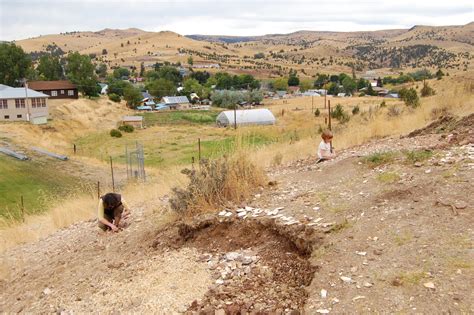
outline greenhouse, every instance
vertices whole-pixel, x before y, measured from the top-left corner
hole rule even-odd
[[[216,122],[218,126],[234,126],[235,122],[239,125],[271,125],[275,124],[276,120],[274,116],[270,110],[266,109],[251,109],[249,110],[230,110],[221,112],[216,118]],[[237,114],[234,117],[234,111]]]

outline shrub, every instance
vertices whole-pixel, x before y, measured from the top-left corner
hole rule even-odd
[[[212,211],[224,206],[229,202],[241,202],[250,197],[256,188],[264,183],[265,178],[263,172],[256,166],[243,154],[238,154],[230,158],[225,157],[215,160],[201,160],[199,170],[193,170],[185,169],[181,172],[188,176],[190,181],[185,189],[173,187],[170,202],[171,208],[179,214],[184,216],[194,214],[205,211]]]
[[[411,163],[413,164],[417,162],[421,162],[430,158],[433,156],[433,152],[430,150],[413,150],[411,151],[405,151],[403,152],[406,158],[407,162]]]
[[[387,152],[377,152],[363,158],[362,161],[372,167],[378,166],[380,165],[387,164],[393,161],[395,157],[395,153],[390,151],[385,151]]]
[[[119,138],[122,137],[122,133],[118,130],[116,129],[112,129],[110,132],[110,136],[113,137]]]
[[[385,100],[383,100],[380,105],[380,108],[383,108],[387,106]]]
[[[123,125],[119,127],[118,130],[128,133],[130,133],[134,131],[134,127],[130,125]]]
[[[425,81],[423,85],[423,87],[420,92],[422,97],[425,97],[435,95],[435,90],[429,86],[427,82]]]
[[[419,98],[415,89],[413,88],[408,89],[404,88],[402,88],[399,92],[400,98],[404,101],[406,105],[414,108],[419,106],[420,104]]]
[[[120,95],[114,94],[116,93],[112,93],[108,95],[108,96],[111,101],[119,103],[121,100],[121,99]]]
[[[398,116],[402,113],[402,109],[394,105],[392,107],[391,105],[388,109],[387,115],[390,117],[394,117]]]
[[[332,110],[331,111],[331,117],[336,119],[340,121],[342,123],[348,122],[350,119],[349,115],[345,112],[342,106],[343,105],[337,104],[335,108]]]
[[[320,110],[318,109],[316,109],[314,113],[315,117],[319,117],[320,115]]]
[[[360,111],[360,109],[358,105],[356,106],[352,109],[352,114],[355,115],[359,113]]]

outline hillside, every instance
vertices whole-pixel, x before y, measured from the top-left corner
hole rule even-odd
[[[16,42],[28,52],[38,52],[60,48],[60,52],[77,51],[94,56],[97,62],[105,62],[110,67],[122,66],[139,68],[141,62],[148,68],[157,62],[181,63],[186,66],[189,55],[193,57],[195,69],[207,64],[219,64],[221,69],[233,72],[245,72],[252,73],[262,78],[281,75],[288,72],[290,68],[300,70],[302,76],[311,76],[318,72],[351,72],[353,66],[358,73],[377,68],[441,68],[456,71],[467,71],[472,69],[471,59],[473,54],[474,22],[461,26],[415,26],[409,29],[388,30],[359,32],[339,32],[301,31],[288,34],[278,34],[248,37],[197,35],[182,36],[172,32],[148,32],[137,29],[118,30],[114,29],[106,29],[96,32],[75,32],[44,36],[23,40]],[[254,56],[262,52],[264,56]]]
[[[174,221],[174,215],[167,210],[166,196],[130,200],[134,211],[126,229],[117,234],[98,232],[94,222],[81,222],[37,242],[14,248],[2,254],[0,312],[61,312],[114,312],[157,313],[264,312],[343,313],[394,312],[409,313],[473,313],[472,207],[467,197],[474,192],[472,183],[474,154],[472,127],[474,115],[462,118],[446,118],[404,137],[380,139],[341,152],[335,161],[318,164],[311,158],[268,169],[268,176],[272,183],[243,204],[229,206],[227,211],[199,216],[193,219]]]

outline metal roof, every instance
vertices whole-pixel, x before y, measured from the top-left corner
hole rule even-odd
[[[166,104],[174,104],[189,103],[189,101],[187,97],[185,96],[166,96],[161,100]]]
[[[141,116],[123,116],[123,121],[143,121],[143,117]]]
[[[18,88],[16,88],[4,85],[0,85],[0,99],[7,99],[22,98],[26,98],[26,92],[24,87]],[[28,89],[27,93],[29,98],[31,97],[40,98],[48,97],[50,96],[33,90],[32,89]]]

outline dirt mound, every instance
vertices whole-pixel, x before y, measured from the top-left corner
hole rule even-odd
[[[273,312],[295,310],[302,310],[307,298],[305,287],[309,286],[317,268],[311,265],[308,259],[312,251],[320,242],[320,236],[313,229],[302,224],[294,225],[282,225],[269,218],[248,219],[244,220],[233,218],[220,219],[214,216],[206,216],[189,223],[178,223],[158,235],[154,245],[155,248],[171,247],[175,248],[186,247],[196,248],[202,252],[201,261],[207,263],[214,276],[215,282],[202,300],[193,302],[189,309],[189,313],[202,311],[211,313],[215,310],[222,309],[228,313],[263,312]]]

